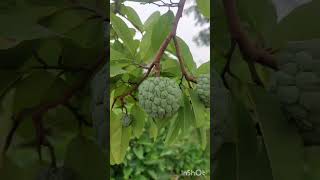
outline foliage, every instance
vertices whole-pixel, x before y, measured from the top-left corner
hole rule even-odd
[[[131,142],[123,164],[111,166],[111,179],[169,179],[177,176],[181,176],[183,171],[200,169],[205,171],[207,176],[209,175],[210,159],[208,151],[202,151],[200,146],[195,138],[185,136],[178,142],[171,146],[167,146],[164,144],[165,138],[165,129],[163,129],[160,134],[158,139],[154,142],[149,138],[149,134],[145,131],[139,139],[135,139]]]
[[[316,103],[319,98],[319,85],[320,79],[319,75],[320,73],[318,69],[320,65],[320,61],[313,58],[310,54],[305,51],[299,52],[295,54],[288,52],[283,52],[280,57],[283,57],[280,60],[280,69],[277,73],[273,73],[273,78],[271,81],[270,90],[279,97],[280,102],[287,117],[290,121],[296,123],[296,124],[300,131],[310,134],[317,131],[317,126],[319,117],[318,114],[318,104]],[[303,139],[308,143],[308,136]]]
[[[1,150],[0,165],[0,179],[18,180],[23,179],[45,179],[70,177],[66,174],[73,174],[77,177],[93,177],[97,179],[107,178],[107,172],[105,168],[107,161],[102,147],[98,145],[99,139],[96,135],[96,130],[92,124],[106,120],[106,98],[96,91],[106,92],[105,86],[95,86],[92,80],[104,80],[108,73],[104,70],[100,71],[107,63],[104,33],[105,33],[104,25],[108,20],[106,13],[106,1],[94,1],[81,0],[76,2],[68,1],[40,1],[36,0],[10,1],[0,1],[0,19],[1,23],[0,38],[0,100],[1,104],[0,119],[0,146]],[[100,70],[99,79],[95,76]],[[100,129],[100,134],[107,129]],[[101,107],[104,111],[96,111]],[[96,168],[83,168],[87,166]],[[45,176],[49,176],[40,178],[41,174]]]
[[[316,27],[305,28],[312,24],[307,20],[314,18],[320,1],[313,1],[298,7],[279,22],[277,22],[277,16],[272,0],[254,1],[216,0],[214,4],[213,17],[214,21],[213,40],[214,46],[213,50],[214,56],[213,66],[218,75],[229,93],[224,93],[225,104],[215,104],[216,96],[212,96],[214,107],[221,107],[215,112],[219,113],[224,105],[230,114],[223,119],[214,119],[217,124],[224,124],[225,129],[220,134],[222,141],[212,140],[212,144],[218,144],[218,150],[212,155],[216,159],[215,170],[212,174],[217,179],[241,179],[252,180],[256,179],[277,180],[300,180],[319,179],[320,175],[316,169],[320,167],[319,161],[311,161],[310,158],[314,152],[318,152],[318,142],[314,141],[306,143],[306,134],[302,133],[295,123],[290,122],[287,116],[291,116],[283,107],[290,103],[295,103],[298,98],[296,89],[292,89],[291,86],[299,85],[299,93],[310,85],[315,85],[317,80],[301,77],[302,70],[308,67],[308,74],[317,72],[319,64],[315,63],[319,48],[316,39],[320,38]],[[318,139],[317,128],[312,125],[312,132],[308,131],[308,138]],[[277,80],[277,93],[270,92],[270,83],[275,82],[275,75]],[[319,101],[319,97],[314,96],[308,99],[308,103]],[[293,109],[292,115],[301,116],[299,109]],[[300,74],[298,79],[290,78],[293,74]],[[313,107],[319,107],[315,102]],[[215,129],[218,133],[222,129]],[[312,110],[307,112],[312,114]],[[302,95],[300,98],[305,99]]]
[[[182,161],[190,158],[199,162],[203,168],[208,169],[209,159],[203,159],[209,156],[208,151],[209,144],[210,112],[200,100],[195,90],[198,77],[202,74],[210,74],[210,61],[197,68],[189,48],[182,38],[178,37],[175,33],[179,26],[179,20],[182,13],[185,1],[181,0],[177,3],[162,1],[147,2],[163,8],[169,7],[178,9],[176,15],[170,10],[163,14],[156,10],[143,24],[135,11],[121,2],[111,4],[111,22],[110,37],[111,60],[110,64],[111,70],[110,129],[110,137],[111,141],[110,150],[110,163],[114,169],[113,179],[148,179],[152,178],[157,179],[161,175],[166,176],[172,173],[179,174],[182,168],[197,168],[189,161]],[[177,165],[167,166],[170,158],[177,158],[181,158]],[[184,137],[190,138],[190,131],[197,134],[192,142],[183,140]],[[127,127],[121,119],[127,116],[133,121]],[[171,152],[167,159],[159,160],[163,156],[157,153]],[[141,39],[135,38],[137,34],[142,35]],[[186,152],[192,152],[189,157]],[[128,24],[131,24],[133,28],[129,28]]]

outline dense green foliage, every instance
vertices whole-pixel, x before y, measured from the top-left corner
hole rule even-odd
[[[271,81],[270,90],[279,97],[280,102],[289,121],[296,123],[301,132],[308,135],[304,137],[304,141],[308,143],[312,142],[314,138],[311,137],[317,135],[320,116],[319,112],[320,86],[320,60],[313,58],[311,54],[306,51],[302,51],[295,53],[288,51],[279,55],[280,71],[274,73],[273,80]]]
[[[320,26],[312,21],[317,16],[320,5],[319,1],[308,2],[292,11],[279,21],[273,1],[269,0],[261,1],[214,0],[213,20],[215,19],[212,38],[214,46],[213,51],[213,65],[229,93],[220,93],[220,97],[225,103],[214,104],[218,101],[213,99],[214,110],[219,106],[218,113],[222,110],[229,113],[220,115],[224,119],[214,119],[217,124],[225,129],[218,128],[215,135],[221,139],[214,138],[212,142],[219,145],[213,154],[215,161],[216,168],[213,174],[215,179],[240,179],[253,180],[257,179],[274,180],[314,180],[320,178],[319,170],[320,162],[316,157],[319,152],[319,132],[316,124],[319,119],[318,113],[320,98],[318,94],[319,81],[318,72],[320,65],[318,61],[319,53]],[[219,96],[214,95],[214,90],[210,97],[215,98]],[[276,68],[270,64],[275,63]],[[260,60],[264,60],[263,64]]]
[[[110,67],[110,89],[111,93],[110,106],[110,129],[111,143],[110,164],[114,165],[123,163],[131,141],[136,138],[140,138],[143,131],[149,132],[151,138],[155,140],[165,127],[164,136],[164,144],[169,145],[177,143],[192,128],[198,134],[197,139],[203,151],[208,145],[207,133],[209,129],[209,109],[203,105],[195,90],[197,84],[187,81],[183,76],[179,63],[178,58],[182,58],[183,64],[187,73],[192,77],[196,77],[201,74],[208,74],[210,71],[210,62],[205,63],[198,68],[187,44],[180,37],[176,36],[176,44],[171,40],[162,53],[163,44],[173,28],[173,23],[176,18],[173,11],[169,10],[165,13],[161,15],[159,11],[153,12],[144,24],[134,9],[119,1],[116,3],[112,3],[110,13],[111,18],[110,41],[111,58]],[[200,10],[208,15],[210,11],[208,7],[202,4]],[[153,68],[155,57],[160,57],[159,62],[159,68]],[[177,54],[176,45],[179,46],[180,56]],[[131,122],[129,123],[128,118],[124,122],[124,117],[129,117]],[[136,38],[137,34],[142,35],[141,39]],[[138,1],[147,3],[147,1]]]
[[[11,180],[34,180],[37,176],[39,180],[54,179],[71,179],[69,174],[73,174],[76,179],[106,179],[108,174],[106,169],[107,159],[103,148],[105,143],[98,134],[105,134],[107,129],[103,128],[98,129],[96,125],[107,121],[106,110],[106,81],[103,81],[109,73],[101,68],[106,67],[107,55],[104,35],[107,30],[103,24],[108,22],[107,13],[107,1],[94,1],[80,0],[76,2],[70,1],[41,1],[35,0],[13,1],[4,0],[0,2],[0,20],[1,24],[0,37],[0,128],[0,179]]]
[[[186,42],[174,33],[174,41],[172,35],[174,21],[179,20],[180,16],[174,13],[171,8],[177,9],[184,7],[180,2],[179,6],[172,1],[163,1],[131,0],[138,2],[155,6],[164,4],[158,8],[172,7],[162,15],[158,10],[151,14],[146,21],[142,22],[135,9],[126,5],[125,1],[117,1],[111,4],[110,15],[111,19],[110,40],[111,59],[110,64],[110,90],[111,94],[110,105],[110,163],[114,172],[111,177],[117,179],[160,179],[165,174],[164,180],[172,173],[179,176],[183,168],[197,168],[193,165],[201,165],[203,169],[208,169],[209,151],[205,151],[209,146],[208,134],[210,126],[210,112],[201,101],[196,91],[196,78],[201,74],[210,74],[210,61],[197,67],[193,56]],[[199,10],[207,17],[210,13],[210,1],[199,1]],[[191,151],[194,164],[188,164],[189,156],[180,157]],[[189,138],[191,130],[195,135],[192,142],[183,140]],[[168,151],[172,152],[168,157],[160,154]],[[151,162],[162,157],[166,159],[156,161],[153,165]],[[178,162],[174,162],[171,166],[168,158]],[[147,141],[148,145],[143,145],[141,141]],[[177,151],[171,148],[177,146]],[[184,169],[194,171],[197,169]],[[137,35],[143,37],[137,39]],[[174,163],[180,163],[179,167]],[[129,117],[130,123],[127,118],[122,117]],[[186,151],[182,151],[184,146]],[[210,178],[208,173],[206,178]]]
[[[111,166],[111,179],[139,179],[143,180],[158,179],[168,179],[180,176],[183,171],[200,169],[205,171],[208,176],[210,160],[209,154],[201,150],[201,146],[197,143],[195,138],[186,137],[177,143],[171,146],[166,146],[164,143],[165,137],[164,128],[155,142],[150,139],[147,132],[143,133],[141,137],[130,142],[130,147],[127,153],[123,164]]]

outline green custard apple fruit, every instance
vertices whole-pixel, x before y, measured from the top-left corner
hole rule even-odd
[[[294,53],[284,52],[279,55],[279,68],[280,70],[272,74],[272,80],[270,86],[270,91],[278,97],[284,113],[290,121],[295,123],[306,141],[309,141],[305,135],[317,133],[320,133],[320,63],[320,59],[314,59],[306,50]]]
[[[150,77],[143,81],[140,86],[138,90],[139,92],[138,97],[140,105],[150,117],[160,119],[166,118],[170,117],[175,114],[181,105],[182,99],[182,93],[177,83],[173,80],[169,78],[165,77]]]
[[[196,91],[200,99],[204,104],[206,107],[210,107],[210,75],[208,74],[203,74],[199,76],[197,80]]]
[[[132,121],[132,116],[131,118],[128,114],[124,114],[122,118],[122,124],[125,128],[126,127],[130,126]]]

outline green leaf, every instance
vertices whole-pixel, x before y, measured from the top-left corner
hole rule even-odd
[[[184,40],[177,36],[177,40],[180,47],[180,51],[183,59],[188,71],[193,74],[196,69],[196,64],[194,60],[191,52],[190,49],[187,44]],[[172,42],[169,47],[167,48],[169,48],[171,52],[176,52],[175,48]]]
[[[167,59],[161,62],[161,73],[165,73],[167,76],[171,76],[180,77],[181,75],[181,71],[178,71],[176,70],[180,68],[180,66],[177,60],[171,59]]]
[[[309,147],[305,147],[304,151],[305,157],[306,174],[305,179],[312,180],[318,180],[320,177],[320,160],[318,155],[320,152],[320,148],[317,146],[313,146]]]
[[[180,118],[180,120],[184,120],[179,123],[181,123],[181,127],[183,135],[187,135],[189,128],[193,126],[193,119],[195,118],[194,113],[192,110],[192,107],[190,102],[190,98],[186,95],[184,95],[183,98],[184,104],[184,108],[183,106],[184,113],[183,118]]]
[[[165,141],[165,145],[171,145],[177,137],[179,133],[180,129],[180,125],[182,124],[179,124],[183,121],[184,117],[184,112],[183,108],[180,108],[178,112],[178,117],[174,119],[173,120],[167,134]]]
[[[152,13],[145,22],[144,25],[144,31],[152,31],[154,24],[156,24],[161,16],[161,15],[159,11],[155,11],[157,12]]]
[[[283,42],[292,41],[300,41],[307,40],[316,39],[320,38],[320,24],[318,23],[312,23],[309,21],[319,16],[320,1],[315,0],[313,1],[300,6],[295,9],[288,15],[281,20],[278,24],[273,31],[274,33],[272,37],[275,42],[279,42],[279,39],[285,41]]]
[[[112,68],[110,68],[110,77],[112,77],[116,76],[120,74],[126,73],[126,71],[122,69],[125,65],[116,63],[111,63]]]
[[[144,152],[143,148],[144,147],[140,146],[136,148],[134,146],[133,151],[138,158],[139,159],[143,159],[144,158],[144,154],[143,156]]]
[[[163,42],[170,32],[172,28],[174,20],[174,15],[172,11],[170,10],[164,14],[158,19],[157,23],[154,24],[153,27],[152,33],[151,40],[152,45],[151,46],[153,50],[158,50],[162,44]],[[163,28],[158,28],[161,27]]]
[[[126,24],[121,18],[116,16],[116,15],[111,14],[111,16],[110,16],[113,29],[114,29],[118,36],[123,42],[126,47],[130,52],[133,58],[135,56],[136,52],[137,45],[135,41],[133,40],[133,36],[130,30]]]
[[[238,168],[237,170],[239,175],[239,179],[244,179],[242,180],[251,179],[256,179],[260,178],[260,174],[257,174],[257,168],[260,163],[256,155],[258,151],[258,147],[256,133],[255,125],[247,109],[245,108],[243,103],[235,99],[232,108],[232,113],[234,121],[236,128],[237,150],[237,154]]]
[[[61,55],[62,49],[62,44],[59,40],[55,38],[56,39],[49,39],[41,43],[38,50],[39,57],[40,57],[49,65],[55,66],[58,65],[59,56]]]
[[[16,93],[14,105],[14,112],[18,112],[26,108],[31,108],[35,106],[40,104],[43,98],[47,95],[46,93],[47,91],[51,86],[55,79],[55,75],[54,77],[51,73],[44,71],[40,70],[32,73],[22,81],[16,86]]]
[[[12,120],[11,118],[13,106],[15,91],[11,91],[5,96],[1,99],[0,108],[0,117],[1,121],[0,132],[0,147],[2,150],[5,143],[5,138],[12,124]],[[0,156],[0,170],[1,168],[1,160],[2,156]]]
[[[120,60],[125,60],[130,61],[130,59],[123,53],[119,51],[118,51],[111,47],[110,50],[110,60],[112,61],[123,62]]]
[[[206,109],[204,105],[200,100],[198,97],[197,93],[193,90],[191,90],[189,89],[190,96],[192,104],[193,111],[195,116],[196,127],[200,127],[204,125],[205,123],[205,113]]]
[[[154,142],[155,141],[158,135],[158,128],[156,124],[155,124],[151,118],[149,118],[150,125],[149,132],[152,138],[154,138]]]
[[[143,25],[138,14],[137,13],[132,7],[126,6],[122,6],[121,8],[121,12],[134,26],[136,28],[140,31],[144,30],[143,29]]]
[[[147,31],[143,36],[141,41],[139,45],[139,52],[141,57],[141,61],[145,62],[149,62],[153,60],[153,56],[156,54],[156,50],[152,49],[151,45],[152,43],[151,41],[152,33],[151,31]]]
[[[10,159],[7,157],[2,157],[3,159],[2,164],[0,161],[0,175],[1,179],[15,180],[24,179],[23,173],[23,169],[21,168]]]
[[[70,8],[62,8],[51,16],[42,21],[41,24],[53,31],[59,34],[63,34],[67,33],[72,30],[76,29],[80,26],[84,24],[94,15],[96,15],[92,12],[88,11],[84,9]]]
[[[197,75],[204,74],[209,74],[210,72],[210,61],[207,62],[202,64],[197,68],[196,73]]]
[[[64,166],[71,169],[76,175],[76,179],[82,180],[95,179],[107,179],[107,175],[106,164],[108,163],[104,154],[97,143],[82,136],[76,136],[70,143],[67,148],[66,156],[64,162]]]
[[[65,35],[65,37],[70,38],[79,45],[84,48],[93,48],[102,49],[104,45],[104,39],[102,38],[104,33],[103,22],[102,20],[97,18],[98,19],[91,19],[80,25],[76,28],[69,31]]]
[[[57,36],[57,34],[42,25],[38,24],[38,20],[47,16],[55,12],[56,8],[50,7],[25,6],[23,7],[17,7],[10,9],[11,11],[5,13],[1,13],[0,17],[0,21],[2,25],[0,32],[0,49],[7,49],[13,47],[17,45],[23,41]],[[18,23],[11,23],[13,22],[20,22]]]
[[[238,4],[239,13],[243,22],[247,22],[250,26],[250,27],[253,31],[253,34],[258,34],[262,37],[264,41],[269,42],[275,26],[276,26],[277,22],[277,17],[276,10],[273,4],[272,0],[254,1],[248,0],[244,0],[239,3]]]
[[[133,135],[138,138],[141,136],[144,128],[146,118],[146,114],[145,113],[139,106],[135,104],[132,108],[131,111],[131,113],[134,119],[133,120],[132,125],[133,131]]]
[[[210,0],[197,0],[197,6],[199,10],[202,14],[204,16],[209,19],[210,19]]]
[[[238,179],[237,171],[236,150],[236,145],[232,143],[225,143],[222,147],[217,156],[217,168],[215,172],[214,174],[213,172],[213,178],[216,179],[227,180]]]
[[[118,115],[113,112],[111,112],[110,121],[110,141],[111,139],[110,149],[114,159],[115,163],[118,164],[122,163],[124,159],[126,151],[129,145],[129,143],[131,136],[132,131],[131,127],[127,127],[127,128],[122,126],[121,117],[123,116],[119,115]]]
[[[295,128],[289,125],[286,119],[281,110],[279,103],[275,97],[266,93],[263,89],[255,87],[251,87],[249,91],[253,100],[256,110],[257,115],[264,139],[272,170],[273,176],[275,180],[303,180],[303,171],[304,167],[303,156],[303,145],[302,140]]]
[[[229,48],[231,43],[230,42],[231,37],[230,37],[229,31],[226,18],[224,9],[222,1],[224,0],[214,0],[213,3],[213,14],[214,28],[212,34],[212,40],[214,43],[216,48],[215,49],[221,52],[227,52]]]
[[[207,144],[206,133],[207,128],[205,127],[201,127],[203,128],[198,128],[197,131],[199,138],[199,140],[201,144],[201,149],[204,150],[205,150]]]
[[[11,87],[12,89],[17,82],[18,82],[21,77],[21,76],[18,72],[10,70],[0,70],[0,101],[10,89]]]

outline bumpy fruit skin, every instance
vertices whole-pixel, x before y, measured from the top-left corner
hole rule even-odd
[[[282,106],[284,113],[288,119],[296,123],[297,127],[299,128],[302,133],[309,132],[320,132],[320,63],[320,59],[314,59],[311,55],[304,51],[301,51],[294,54],[292,53],[282,53],[279,57],[279,71],[272,74],[272,82],[270,88],[271,92],[277,95]]]
[[[204,104],[206,107],[210,107],[210,75],[208,74],[203,74],[199,76],[197,80],[196,91],[200,99]]]
[[[150,77],[141,83],[138,90],[139,92],[138,96],[140,105],[150,117],[160,119],[166,118],[170,117],[175,114],[181,105],[182,93],[177,83],[169,78],[165,77]]]
[[[125,127],[131,126],[130,125],[132,121],[132,116],[131,118],[128,114],[124,114],[122,118],[122,125]]]

